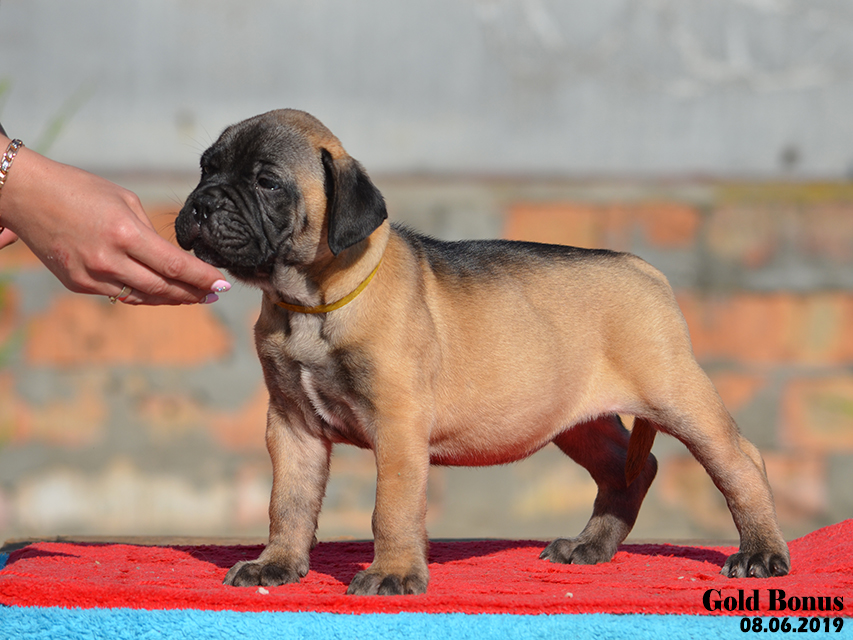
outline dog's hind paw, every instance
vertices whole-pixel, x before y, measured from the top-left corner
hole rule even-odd
[[[414,595],[426,593],[428,579],[416,574],[407,575],[403,577],[389,574],[376,573],[365,570],[356,574],[348,587],[347,594],[352,595]]]
[[[277,564],[245,561],[240,561],[231,568],[226,575],[223,584],[240,587],[255,586],[278,586],[298,582],[306,573],[301,573],[293,568]]]
[[[561,538],[553,541],[540,553],[540,558],[548,560],[554,563],[590,565],[611,561],[616,549],[610,547],[613,545],[584,541],[579,538],[569,539]]]
[[[738,552],[729,557],[721,570],[721,574],[727,577],[734,578],[754,577],[759,578],[774,577],[787,575],[790,570],[790,562],[786,557],[778,553],[764,552],[754,553]]]

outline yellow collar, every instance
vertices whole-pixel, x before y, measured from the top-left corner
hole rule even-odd
[[[283,302],[275,302],[276,305],[282,308],[296,313],[317,314],[331,312],[344,306],[356,298],[368,285],[378,271],[383,259],[380,259],[379,263],[360,285],[356,289],[346,296],[333,303],[310,307],[295,305]]]

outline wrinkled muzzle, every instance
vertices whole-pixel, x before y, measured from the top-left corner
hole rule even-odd
[[[251,198],[244,197],[237,189],[230,189],[225,186],[214,186],[197,189],[190,195],[175,222],[176,238],[182,248],[193,251],[197,257],[217,267],[226,268],[237,276],[249,277],[271,266],[284,235],[281,223],[276,225],[260,210],[258,203]]]

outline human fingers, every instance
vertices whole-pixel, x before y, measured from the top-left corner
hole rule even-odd
[[[201,302],[215,288],[225,290],[231,287],[222,278],[212,279],[212,284],[199,288],[185,282],[168,278],[162,272],[141,263],[131,255],[133,247],[152,243],[165,245],[178,260],[196,259],[174,247],[154,232],[136,223],[128,225],[117,224],[100,233],[95,244],[84,240],[75,244],[69,243],[71,248],[59,247],[45,255],[43,261],[68,289],[74,292],[112,297],[118,297],[125,286],[134,290],[134,294],[125,301],[131,304],[193,304]],[[214,277],[220,274],[211,267]]]
[[[97,246],[89,246],[84,251],[80,243],[70,252],[57,251],[55,256],[49,256],[44,262],[71,291],[113,297],[122,297],[122,301],[129,304],[161,305],[194,304],[214,300],[207,294],[229,290],[230,286],[216,269],[179,249],[139,222],[132,223],[125,218],[99,233]],[[130,296],[120,296],[125,285],[134,291]],[[201,283],[199,287],[185,279]]]
[[[227,291],[231,286],[217,269],[176,247],[152,231],[143,231],[144,241],[135,243],[129,248],[128,253],[138,264],[146,268],[148,277],[137,281],[135,288],[152,297],[173,299],[178,303],[199,303],[208,293]]]
[[[122,264],[120,273],[111,271],[90,274],[91,278],[98,281],[97,291],[113,300],[133,305],[171,305],[211,303],[219,297],[210,295],[230,289],[230,285],[222,279],[218,280],[206,290],[199,289],[180,281],[175,281],[165,278],[161,274],[138,262],[132,258],[126,257]]]
[[[174,306],[184,304],[177,301],[173,298],[150,295],[134,289],[128,285],[124,285],[115,293],[107,297],[111,304],[121,303],[136,306],[140,305],[151,306],[169,305]],[[197,304],[211,304],[220,298],[216,293],[212,292],[202,296]],[[115,285],[111,288],[117,289],[119,285]]]
[[[13,232],[11,230],[3,228],[0,232],[0,249],[1,249],[14,243],[18,240],[18,236]]]

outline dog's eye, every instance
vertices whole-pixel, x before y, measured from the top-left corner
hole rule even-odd
[[[257,186],[262,189],[270,191],[275,191],[281,188],[280,183],[273,179],[265,176],[262,176],[257,179]]]

